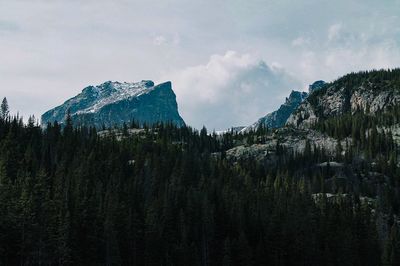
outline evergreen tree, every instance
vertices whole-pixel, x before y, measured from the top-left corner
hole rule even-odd
[[[0,109],[0,119],[5,120],[8,118],[9,114],[9,107],[8,102],[6,97],[4,97],[1,104]]]

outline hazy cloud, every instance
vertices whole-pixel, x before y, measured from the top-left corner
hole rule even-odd
[[[185,120],[190,124],[198,128],[205,125],[210,129],[226,129],[236,125],[246,125],[263,115],[269,110],[277,107],[291,89],[299,89],[301,84],[282,69],[269,66],[265,63],[247,54],[240,54],[233,51],[229,51],[222,55],[213,55],[206,64],[190,67],[167,76],[172,78],[181,113]]]
[[[301,36],[297,38],[292,41],[292,46],[299,47],[307,45],[310,43],[310,40],[307,38]]]
[[[19,30],[17,29],[19,29],[17,24],[13,22],[2,20],[0,18],[0,34],[6,32],[14,32]]]
[[[154,39],[153,43],[158,46],[166,44],[167,41],[165,37],[161,35],[157,36]]]
[[[337,23],[330,26],[328,30],[328,40],[331,41],[339,38],[340,37],[340,33],[342,28],[342,24],[341,23]]]

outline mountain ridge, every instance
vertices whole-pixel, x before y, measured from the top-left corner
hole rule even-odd
[[[261,126],[271,129],[275,128],[279,128],[285,125],[287,121],[290,116],[307,97],[314,92],[317,91],[325,86],[326,82],[321,80],[319,80],[309,85],[309,92],[299,91],[292,90],[289,96],[285,99],[285,103],[284,103],[276,110],[268,114],[261,118],[256,122],[251,125],[246,127],[239,132],[244,133],[257,130]]]
[[[398,89],[400,82],[397,76],[400,76],[400,69],[395,69],[390,71],[384,71],[386,70],[352,73],[344,76],[333,82],[327,84],[307,98],[288,119],[286,125],[302,128],[308,128],[328,117],[335,117],[349,112],[353,114],[359,111],[372,114],[396,105],[400,102],[400,90]]]
[[[179,126],[186,124],[178,112],[178,106],[176,100],[176,96],[172,89],[172,83],[169,81],[155,85],[153,81],[149,80],[141,80],[143,81],[130,83],[126,82],[108,81],[96,86],[89,86],[84,88],[82,92],[66,101],[61,105],[54,108],[48,111],[42,115],[42,126],[56,121],[63,123],[68,112],[69,112],[73,120],[74,124],[81,125],[94,126],[98,128],[104,126],[109,127],[120,126],[133,120],[139,123],[153,124],[160,122],[170,122]]]

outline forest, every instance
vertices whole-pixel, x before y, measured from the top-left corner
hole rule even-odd
[[[238,265],[400,265],[399,190],[400,169],[397,164],[398,148],[389,133],[379,130],[379,126],[398,120],[399,108],[372,117],[368,114],[347,115],[322,121],[313,127],[338,139],[352,139],[346,147],[338,146],[338,157],[330,158],[324,151],[308,143],[304,153],[296,154],[276,145],[278,161],[275,165],[265,165],[255,160],[240,160],[233,162],[225,157],[225,152],[239,141],[251,144],[262,143],[271,130],[263,128],[246,134],[227,133],[221,136],[203,129],[199,131],[187,126],[177,127],[170,124],[144,125],[141,130],[132,135],[128,129],[139,127],[134,122],[120,129],[122,137],[117,137],[111,129],[101,136],[96,128],[74,127],[69,116],[63,125],[56,123],[41,128],[32,116],[26,124],[21,117],[10,115],[4,100],[0,115],[0,265]],[[349,182],[337,179],[329,160],[342,163]],[[327,167],[315,167],[325,161]],[[365,134],[370,129],[371,134]]]

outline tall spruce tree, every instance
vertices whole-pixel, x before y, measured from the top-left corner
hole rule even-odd
[[[0,109],[0,117],[2,120],[6,120],[9,115],[9,107],[8,102],[6,97],[4,97],[1,104]]]

